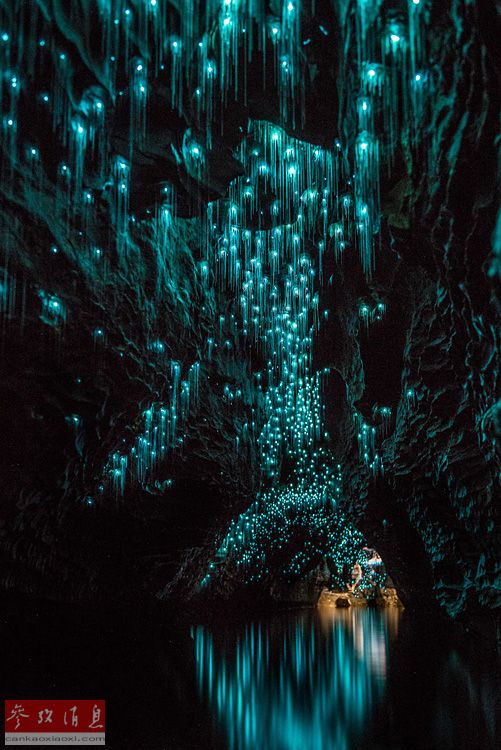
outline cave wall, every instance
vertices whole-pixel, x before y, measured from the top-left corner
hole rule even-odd
[[[333,283],[334,305],[349,295],[386,303],[386,314],[366,336],[363,330],[351,334],[341,307],[336,334],[345,336],[343,355],[333,354],[333,361],[346,386],[348,406],[368,413],[374,402],[391,406],[394,429],[382,444],[386,476],[364,483],[359,476],[353,477],[354,505],[361,503],[362,526],[383,555],[405,599],[417,601],[421,598],[415,586],[432,591],[450,615],[499,607],[498,465],[496,453],[499,347],[498,261],[491,249],[495,224],[497,164],[495,148],[496,114],[499,104],[497,76],[499,72],[492,45],[492,9],[485,3],[480,9],[454,2],[450,7],[434,7],[431,31],[430,65],[437,73],[439,83],[433,96],[421,156],[421,168],[397,170],[382,209],[386,219],[376,273],[368,286],[360,277],[347,294],[345,277]]]
[[[43,171],[13,155],[9,139],[3,140],[0,220],[3,261],[1,390],[2,454],[0,521],[1,586],[6,589],[66,599],[192,596],[214,547],[232,518],[250,505],[261,485],[258,449],[253,441],[235,441],[260,408],[253,374],[264,366],[256,346],[237,350],[216,345],[208,357],[215,317],[225,308],[227,291],[213,286],[208,292],[200,273],[205,205],[223,197],[243,168],[233,154],[250,117],[279,123],[280,111],[272,81],[264,91],[259,58],[244,99],[219,104],[213,120],[224,121],[224,133],[215,134],[203,177],[180,158],[187,129],[204,130],[188,94],[182,108],[172,106],[172,85],[162,72],[152,79],[147,130],[130,155],[129,209],[133,222],[127,242],[119,243],[110,231],[122,222],[121,208],[100,167],[99,149],[80,166],[94,210],[71,216],[58,162],[70,151],[40,95],[50,86],[50,65],[33,42],[12,46],[8,64],[23,66],[16,143],[36,145]],[[382,217],[374,272],[368,280],[352,247],[339,262],[327,252],[322,303],[329,310],[313,352],[318,367],[331,369],[323,391],[330,448],[344,468],[342,508],[380,551],[406,602],[438,600],[452,616],[499,608],[501,588],[496,496],[499,465],[495,450],[499,318],[496,259],[491,250],[496,218],[496,142],[499,81],[493,2],[475,4],[456,0],[431,7],[427,33],[430,89],[423,132],[417,151],[402,146],[381,184]],[[100,23],[94,3],[36,3],[29,18],[26,3],[2,3],[3,25],[25,28],[25,39],[50,40],[52,57],[65,50],[70,70],[59,80],[60,95],[72,102],[104,101],[109,112],[109,147],[117,154],[129,149],[128,110],[110,95],[108,74],[93,33]],[[308,82],[303,92],[304,122],[286,128],[311,143],[353,142],[354,126],[341,81],[341,62],[351,58],[350,35],[339,50],[336,33],[356,12],[356,3],[317,3],[315,14],[304,11]],[[192,365],[200,363],[200,394],[189,408],[173,449],[156,466],[148,483],[130,483],[121,495],[105,470],[110,456],[133,445],[149,406],[172,396],[171,362],[180,362],[182,380],[189,378]],[[385,471],[376,476],[359,462],[355,412],[367,421],[382,419],[377,406],[392,409],[387,432],[378,448]],[[359,306],[380,304],[385,312],[366,326]],[[167,189],[176,221],[158,211],[159,196]],[[238,410],[224,397],[227,384],[243,392]],[[380,3],[381,14],[399,11],[398,3]],[[146,58],[144,38],[129,42]]]

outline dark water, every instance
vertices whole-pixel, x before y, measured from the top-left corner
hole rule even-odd
[[[222,632],[200,626],[193,629],[195,644],[199,688],[217,722],[223,729],[230,750],[253,750],[257,748],[282,748],[289,750],[350,750],[364,735],[378,705],[384,699],[387,677],[390,646],[398,631],[398,613],[382,614],[375,611],[333,609],[314,617],[310,612],[245,625],[237,630]]]
[[[198,688],[230,750],[350,750],[357,748],[481,748],[501,747],[496,742],[496,694],[498,689],[496,667],[488,658],[470,663],[446,636],[442,642],[427,628],[415,631],[414,653],[410,659],[397,647],[401,615],[397,610],[327,609],[316,612],[303,612],[233,627],[221,628],[195,627],[192,631],[195,642]]]
[[[30,604],[0,609],[0,669],[2,698],[105,698],[107,703],[107,747],[116,750],[370,750],[497,750],[501,747],[498,710],[500,671],[495,654],[473,639],[459,639],[432,618],[399,615],[397,611],[351,610],[302,611],[236,622],[224,617],[218,624],[190,626],[166,622],[165,617],[138,609],[104,614],[68,608],[42,608]]]

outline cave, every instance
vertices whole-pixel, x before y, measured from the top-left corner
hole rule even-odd
[[[2,688],[6,744],[48,743],[49,730],[60,743],[84,743],[82,716],[88,711],[87,742],[121,750],[353,750],[359,749],[491,750],[500,744],[501,555],[499,516],[499,266],[501,251],[499,199],[499,15],[491,0],[34,0],[0,1],[0,408],[2,459],[0,467],[0,572]]]

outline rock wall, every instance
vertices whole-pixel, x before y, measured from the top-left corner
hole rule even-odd
[[[209,350],[217,315],[229,302],[226,289],[207,290],[200,275],[205,205],[224,196],[244,167],[233,155],[250,118],[280,122],[279,98],[272,80],[263,88],[263,59],[256,59],[246,95],[218,105],[213,121],[224,121],[224,133],[216,133],[203,177],[181,156],[187,131],[199,132],[204,127],[187,90],[181,106],[174,104],[173,80],[160,73],[150,81],[148,127],[130,154],[131,174],[127,187],[131,223],[127,243],[116,242],[122,207],[100,166],[99,148],[118,154],[129,149],[128,82],[119,80],[117,98],[111,97],[109,72],[95,38],[98,3],[33,3],[33,15],[24,3],[2,3],[2,28],[24,28],[25,51],[4,31],[2,55],[10,54],[8,86],[19,88],[15,148],[35,148],[37,164],[13,151],[9,110],[4,109],[0,191],[2,350],[0,367],[2,456],[0,518],[1,586],[6,589],[68,599],[192,596],[212,551],[232,518],[251,504],[261,483],[256,443],[235,440],[253,419],[258,402],[254,374],[266,366],[258,348]],[[491,250],[496,218],[496,140],[499,93],[495,4],[453,0],[428,8],[429,77],[433,82],[418,154],[402,147],[381,178],[381,222],[374,274],[368,280],[354,250],[335,262],[331,232],[323,305],[330,310],[314,346],[315,366],[331,368],[324,395],[330,449],[344,469],[342,508],[381,553],[405,604],[438,601],[452,617],[499,608],[501,592],[497,490],[500,463],[496,454],[499,313],[496,259]],[[304,124],[286,127],[307,142],[331,144],[334,137],[353,144],[353,116],[346,110],[346,91],[337,88],[352,48],[339,49],[340,28],[356,13],[355,3],[345,2],[334,12],[329,3],[317,2],[315,15],[304,9],[303,31],[308,78],[303,93]],[[149,479],[118,493],[105,469],[115,452],[129,450],[142,430],[145,410],[172,397],[172,362],[180,363],[180,379],[188,379],[195,363],[201,363],[199,399],[190,405],[173,449],[157,463]],[[94,208],[71,214],[60,160],[73,157],[58,118],[65,117],[60,104],[43,100],[49,87],[78,109],[107,104],[106,145],[97,139],[94,155],[80,163],[82,183]],[[359,463],[355,413],[366,422],[388,422],[385,438],[378,447],[385,472],[376,476]],[[158,213],[159,195],[172,190],[176,221]],[[237,412],[223,397],[228,383],[243,393]],[[379,3],[382,16],[402,12],[398,2]],[[54,90],[51,64],[66,55]],[[361,306],[375,311],[383,306],[367,328]],[[131,37],[130,44],[145,57],[145,39]],[[50,46],[50,60],[39,55]]]

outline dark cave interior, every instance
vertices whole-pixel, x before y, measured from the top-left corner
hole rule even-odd
[[[352,565],[365,545],[378,549],[407,609],[426,607],[467,625],[482,620],[494,629],[501,602],[497,433],[499,302],[497,296],[501,236],[496,235],[500,64],[495,3],[409,1],[147,0],[4,0],[0,4],[2,112],[0,138],[0,266],[2,467],[0,475],[0,585],[5,594],[76,604],[109,602],[195,608],[233,600],[272,604],[277,589],[291,592],[326,559],[334,571]]]

